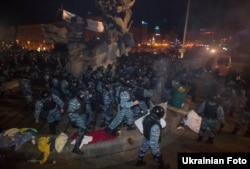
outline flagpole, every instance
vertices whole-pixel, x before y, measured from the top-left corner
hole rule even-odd
[[[55,24],[57,25],[58,19],[59,17],[61,21],[61,17],[63,9],[63,5],[61,5],[61,7],[57,10],[55,20]]]
[[[184,32],[182,46],[182,48],[180,52],[181,54],[180,58],[182,59],[184,57],[185,47],[186,38],[187,30],[188,21],[189,17],[190,3],[191,0],[188,0],[188,3],[187,8],[185,21]]]

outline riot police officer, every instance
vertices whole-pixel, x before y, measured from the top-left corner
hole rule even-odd
[[[133,109],[134,113],[134,117],[137,118],[141,117],[141,116],[145,115],[150,107],[150,99],[153,95],[153,91],[149,89],[149,87],[146,81],[145,80],[141,80],[139,83],[139,85],[134,88],[133,91],[133,95],[137,101],[138,100],[139,100],[140,104],[136,106],[135,105]]]
[[[121,90],[120,88],[119,101],[119,105],[117,106],[118,108],[116,116],[112,121],[105,129],[105,130],[108,135],[112,135],[116,133],[117,128],[125,118],[126,119],[127,129],[128,130],[134,130],[136,129],[133,125],[134,120],[133,115],[132,107],[139,104],[139,101],[137,100],[132,100],[131,93],[132,88],[131,81],[128,79],[127,79],[123,81],[123,86]]]
[[[79,148],[80,146],[86,130],[86,110],[84,98],[84,91],[82,90],[78,90],[75,94],[75,95],[71,100],[70,98],[67,111],[72,127],[79,129],[78,130],[76,140],[74,148],[72,152],[77,154],[79,155],[83,155],[83,153]]]
[[[100,104],[101,114],[102,118],[101,127],[103,127],[109,124],[112,119],[113,115],[113,109],[114,101],[112,85],[110,81],[107,80],[103,82],[102,95],[101,101]]]
[[[66,100],[69,101],[73,96],[72,91],[69,89],[72,89],[70,85],[71,85],[71,79],[72,81],[71,77],[72,78],[70,74],[68,75],[66,72],[65,75],[64,73],[61,81],[60,88]]]
[[[198,134],[198,142],[202,141],[204,135],[207,129],[209,128],[209,137],[207,141],[209,143],[214,143],[214,139],[216,135],[217,131],[217,125],[219,121],[221,130],[223,128],[225,123],[223,107],[219,104],[218,103],[219,95],[218,97],[217,93],[212,93],[208,101],[203,101],[199,107],[197,111],[198,115],[202,117],[202,119],[200,127]]]
[[[246,104],[245,102],[244,109],[242,111],[241,115],[240,115],[238,120],[234,127],[234,130],[232,132],[233,135],[237,134],[244,125],[248,123],[246,133],[245,131],[245,136],[248,137],[250,137],[250,99],[247,99]]]
[[[95,124],[94,119],[95,114],[92,107],[92,103],[94,98],[94,92],[90,89],[92,88],[86,87],[84,91],[84,97],[86,109],[86,124],[88,129],[91,129],[94,124]]]
[[[159,145],[161,138],[161,131],[162,127],[160,123],[160,119],[164,116],[165,112],[163,108],[160,106],[156,106],[152,108],[149,115],[145,116],[142,123],[143,125],[143,136],[144,134],[143,142],[139,150],[138,157],[136,164],[136,166],[142,166],[146,164],[145,160],[144,162],[143,160],[145,153],[150,149],[152,154],[158,165],[158,169],[162,169],[166,168],[164,165],[162,156]]]
[[[52,85],[51,86],[50,91],[60,97],[62,94],[60,88],[60,80],[57,74],[55,72],[54,75],[52,77],[51,81]]]
[[[52,94],[46,89],[44,90],[42,90],[40,99],[36,101],[34,115],[34,117],[36,121],[36,123],[39,123],[39,118],[42,118],[42,120],[46,120],[48,123],[51,134],[55,135],[56,133],[56,126],[61,120],[62,119],[61,114],[62,113],[64,112],[64,102],[56,95],[52,93]]]
[[[48,90],[50,90],[52,84],[51,83],[51,76],[49,71],[46,71],[44,74],[43,79],[43,83],[44,87]]]

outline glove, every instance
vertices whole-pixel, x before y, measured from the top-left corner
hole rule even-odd
[[[225,124],[223,123],[221,123],[220,126],[220,128],[224,128]]]

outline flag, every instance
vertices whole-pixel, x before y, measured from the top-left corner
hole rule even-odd
[[[97,32],[103,32],[104,28],[103,23],[100,21],[98,21],[94,20],[90,19],[85,20],[87,21],[87,26],[84,28],[90,30]],[[65,10],[63,10],[62,19],[69,23],[72,22],[72,19],[76,19],[74,20],[78,23],[84,23],[84,19],[82,17],[78,16],[75,14]]]
[[[76,19],[76,22],[79,23],[84,23],[83,18],[79,16],[78,16],[75,14],[65,10],[63,10],[62,19],[70,23],[71,21],[72,23],[72,19]]]
[[[103,23],[100,21],[93,20],[91,19],[87,19],[87,25],[86,29],[98,32],[103,32],[104,28]]]

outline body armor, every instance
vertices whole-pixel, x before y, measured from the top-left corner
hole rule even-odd
[[[218,104],[212,105],[207,102],[206,103],[204,112],[204,116],[207,118],[213,119],[217,119],[217,109],[219,105]]]
[[[56,108],[57,104],[54,102],[52,97],[50,97],[45,99],[44,100],[43,105],[43,109],[44,111],[48,111],[52,110]]]
[[[151,129],[153,125],[159,125],[160,129],[161,127],[161,126],[158,120],[157,121],[158,117],[157,119],[156,115],[152,114],[148,115],[147,115],[143,121],[143,132],[144,136],[148,139],[146,140],[150,140],[150,135]]]

